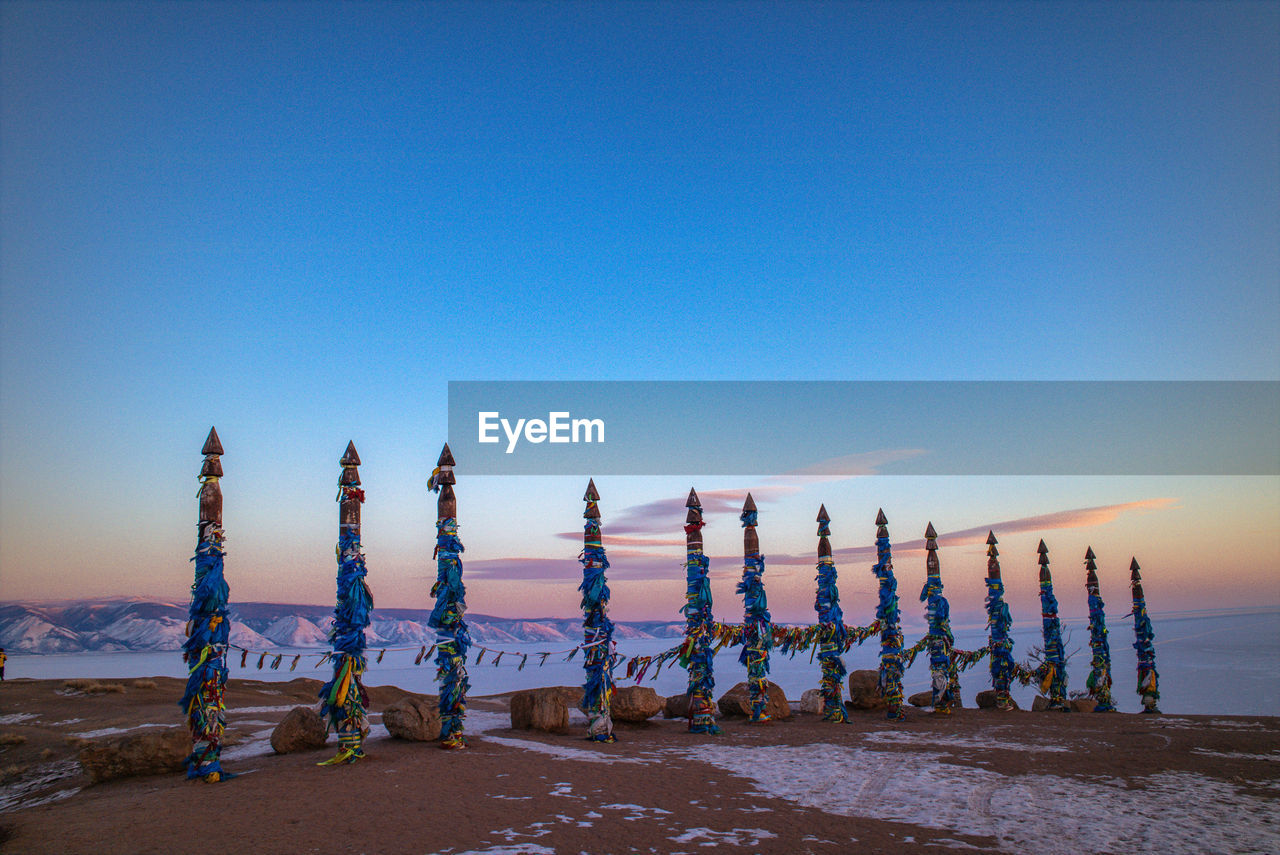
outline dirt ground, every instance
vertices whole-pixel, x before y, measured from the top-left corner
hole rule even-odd
[[[294,705],[313,705],[320,682],[306,678],[282,684],[234,679],[229,685],[227,766],[238,777],[215,785],[186,780],[181,772],[91,785],[74,759],[82,741],[143,728],[181,726],[179,680],[157,678],[84,691],[59,680],[15,680],[0,685],[0,851],[7,853],[464,853],[686,853],[710,851],[787,853],[902,852],[1280,852],[1280,718],[1013,712],[968,709],[943,717],[912,709],[906,722],[889,722],[879,713],[854,713],[850,724],[831,724],[805,714],[762,726],[728,718],[721,737],[688,735],[683,720],[616,726],[617,744],[588,744],[578,721],[566,735],[510,730],[505,698],[472,699],[468,718],[469,748],[461,752],[388,738],[376,715],[366,760],[349,766],[317,768],[335,748],[278,756],[264,743],[273,725]],[[372,689],[375,713],[404,693],[396,688]]]

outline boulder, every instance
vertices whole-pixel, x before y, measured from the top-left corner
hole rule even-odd
[[[94,784],[120,778],[168,773],[182,770],[185,758],[192,752],[191,738],[186,729],[176,727],[162,730],[149,730],[144,732],[91,741],[80,749],[78,760]]]
[[[853,709],[868,710],[886,709],[888,705],[879,691],[879,670],[855,670],[849,673],[849,698],[847,705]]]
[[[750,717],[751,707],[746,682],[735,685],[718,700],[719,711],[726,716]],[[791,717],[790,705],[785,696],[785,692],[773,682],[766,681],[767,698],[765,712],[771,720],[784,720]]]
[[[270,739],[271,748],[278,754],[284,754],[323,748],[327,739],[327,726],[313,707],[298,706],[289,711],[277,726],[273,729]]]
[[[585,692],[581,686],[560,686],[553,689],[562,697],[568,708],[579,708]]]
[[[824,707],[822,691],[819,689],[808,689],[803,692],[800,701],[800,711],[804,713],[813,714],[822,714]]]
[[[409,741],[426,742],[438,739],[441,732],[441,721],[436,703],[426,698],[410,695],[405,695],[385,708],[382,716],[383,722],[391,736]]]
[[[908,698],[908,703],[913,706],[918,707],[929,707],[933,706],[932,690],[915,693]]]
[[[1050,709],[1050,703],[1049,699],[1037,694],[1033,700],[1032,711],[1036,712],[1047,711]],[[1068,711],[1071,709],[1069,701],[1066,710],[1057,710],[1060,711]]]
[[[664,718],[671,719],[688,719],[690,703],[688,694],[682,693],[681,694],[673,695],[666,698],[663,712]]]
[[[511,727],[515,729],[562,733],[568,731],[568,705],[561,689],[556,687],[520,691],[513,694],[510,701]]]
[[[657,694],[654,689],[644,686],[615,687],[610,703],[610,714],[613,721],[630,722],[643,722],[662,712],[665,706],[665,699]]]
[[[992,689],[982,691],[977,694],[976,701],[978,707],[984,709],[996,709],[996,691]],[[1019,709],[1017,702],[1010,698],[1012,709]]]
[[[1072,712],[1094,712],[1097,706],[1097,701],[1092,698],[1086,697],[1070,699],[1068,705]]]

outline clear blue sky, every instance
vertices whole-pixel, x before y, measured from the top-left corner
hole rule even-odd
[[[332,571],[295,556],[330,550],[336,461],[349,437],[366,457],[371,501],[381,493],[385,566],[419,565],[432,527],[422,485],[445,434],[448,379],[1280,379],[1280,5],[1238,3],[672,3],[2,3],[0,21],[0,596],[166,590],[188,573],[199,443],[212,422],[224,437],[232,558],[288,580]],[[1164,497],[1168,490],[1114,486],[1002,517]],[[498,517],[504,495],[528,499],[538,491],[523,483],[476,489]],[[1274,526],[1262,532],[1262,565],[1280,553]],[[471,547],[496,528],[463,519]],[[92,569],[100,550],[130,558]],[[614,508],[653,499],[638,489]]]

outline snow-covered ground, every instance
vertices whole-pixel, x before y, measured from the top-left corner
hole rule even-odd
[[[1243,615],[1197,614],[1155,621],[1162,710],[1169,713],[1280,715],[1280,610]],[[487,695],[540,686],[582,684],[582,654],[566,662],[566,642],[504,643],[492,647],[508,652],[495,667],[491,651],[478,666],[473,661],[483,643],[476,642],[468,669],[473,695]],[[118,652],[10,656],[6,676],[39,678],[185,676],[185,668],[177,652]],[[377,646],[371,644],[367,685],[397,685],[413,691],[434,692],[435,663],[412,664],[418,651],[390,651],[376,664]],[[230,657],[231,676],[277,681],[299,677],[328,678],[330,665],[315,667],[321,653],[313,649],[285,651],[280,669],[256,668],[258,657],[251,655],[242,669],[239,654]],[[1122,711],[1137,712],[1136,665],[1129,624],[1113,618],[1110,635],[1117,704]],[[771,661],[771,677],[794,699],[818,685],[819,669],[806,650],[792,658],[775,653]],[[1089,668],[1088,629],[1083,624],[1064,625],[1071,690],[1083,689]],[[714,662],[718,694],[745,679],[745,669],[737,662],[738,648],[722,650]],[[644,682],[666,696],[684,691],[686,675],[672,660],[655,678],[652,667]],[[675,646],[679,639],[618,639],[618,652],[625,657],[655,654]],[[971,706],[977,692],[990,686],[986,660],[962,675],[963,698]],[[844,656],[849,670],[876,668],[878,645],[874,638]],[[1015,628],[1015,657],[1022,662],[1040,639],[1038,623]],[[906,674],[906,694],[928,689],[927,659],[922,655]],[[957,628],[957,646],[967,649],[982,647],[986,640],[984,627]],[[1013,696],[1028,708],[1034,693],[1018,686]],[[538,652],[560,651],[539,668]],[[624,663],[616,671],[619,684],[627,684]],[[287,670],[295,653],[303,654],[295,671]],[[531,654],[522,671],[518,669],[520,654]]]

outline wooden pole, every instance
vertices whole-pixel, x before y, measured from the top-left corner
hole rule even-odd
[[[829,540],[831,519],[822,504],[817,515],[818,554],[815,603],[819,624],[819,648],[818,657],[821,670],[820,689],[823,700],[823,721],[845,722],[849,720],[842,698],[843,684],[847,671],[841,656],[848,644],[848,636],[839,599],[838,579]]]
[[[1155,657],[1153,628],[1146,607],[1140,571],[1136,558],[1131,558],[1131,584],[1135,633],[1134,647],[1137,653],[1137,690],[1141,698],[1144,713],[1159,713],[1158,702],[1160,697]]]
[[[759,542],[756,531],[758,511],[752,497],[748,492],[740,517],[744,531],[744,571],[736,592],[744,596],[744,620],[743,647],[739,661],[746,667],[748,694],[751,705],[749,723],[763,723],[772,719],[767,710],[768,694],[766,680],[769,670],[769,652],[773,643],[773,629],[763,582],[764,558],[760,553]]]
[[[926,617],[928,625],[932,698],[932,703],[935,713],[946,715],[951,714],[959,699],[958,670],[952,656],[954,639],[949,622],[949,603],[944,595],[938,556],[937,534],[930,521],[925,531],[926,545],[926,580],[919,599],[926,604]]]
[[[1044,660],[1041,667],[1041,692],[1048,696],[1050,710],[1069,711],[1066,701],[1067,681],[1065,655],[1061,634],[1061,627],[1058,615],[1058,605],[1053,589],[1047,547],[1042,539],[1038,546],[1040,596],[1042,609],[1042,633],[1044,652]]]
[[[196,564],[183,657],[190,673],[180,705],[184,709],[192,742],[192,752],[185,760],[188,778],[214,783],[231,776],[220,765],[221,744],[225,728],[224,692],[227,675],[226,656],[229,642],[228,587],[224,577],[224,534],[222,526],[223,500],[219,482],[223,474],[220,457],[224,452],[215,428],[211,428],[202,449],[204,459],[200,473],[198,534],[194,560]]]
[[[438,492],[435,557],[437,561],[437,579],[431,591],[436,600],[427,624],[437,631],[436,657],[439,692],[438,707],[441,719],[440,746],[446,749],[461,749],[466,747],[464,724],[469,681],[465,665],[471,644],[468,627],[464,618],[466,609],[462,562],[460,556],[465,548],[458,537],[457,504],[453,487],[456,483],[453,468],[456,464],[447,442],[443,448],[428,484],[429,489]]]
[[[1100,588],[1096,570],[1096,557],[1091,547],[1087,547],[1085,558],[1086,576],[1086,589],[1089,607],[1091,662],[1091,671],[1086,683],[1090,695],[1096,702],[1095,712],[1106,712],[1115,711],[1111,690],[1112,686],[1111,659],[1105,615],[1105,606],[1100,594]]]
[[[712,611],[712,598],[708,574],[709,560],[703,551],[703,538],[701,533],[704,523],[700,501],[695,490],[691,488],[686,503],[686,602],[683,610],[686,617],[685,641],[681,654],[681,662],[688,670],[687,686],[689,733],[719,734],[723,731],[714,722],[714,655],[712,644],[715,634],[715,623]]]
[[[888,706],[886,717],[891,720],[904,720],[902,679],[904,671],[903,642],[897,593],[897,583],[893,571],[890,541],[885,513],[880,509],[876,518],[877,534],[876,540],[877,563],[871,568],[879,583],[879,599],[876,615],[881,624],[880,690]]]
[[[321,717],[327,716],[339,739],[339,753],[332,758],[319,764],[325,766],[355,762],[364,757],[363,742],[369,730],[367,711],[369,700],[361,679],[366,667],[366,628],[370,625],[373,600],[365,580],[367,573],[361,542],[361,506],[365,500],[358,469],[361,462],[353,442],[349,442],[340,460],[341,472],[338,480],[339,536],[336,549],[338,565],[333,629],[330,633],[333,678],[320,689]]]
[[[985,603],[988,616],[990,659],[990,669],[993,689],[996,695],[996,709],[1010,710],[1014,708],[1010,693],[1015,664],[1012,656],[1013,642],[1010,636],[1012,621],[1009,609],[1003,598],[1004,592],[998,555],[997,539],[990,530],[986,542],[988,546],[987,594]]]
[[[613,670],[616,653],[613,638],[613,625],[607,613],[610,594],[605,573],[609,565],[603,546],[600,526],[599,495],[593,480],[589,481],[583,500],[586,504],[583,549],[581,560],[583,567],[583,580],[579,590],[582,594],[585,683],[580,708],[588,718],[587,738],[594,742],[610,743],[617,740],[612,730],[611,701],[614,689]]]

